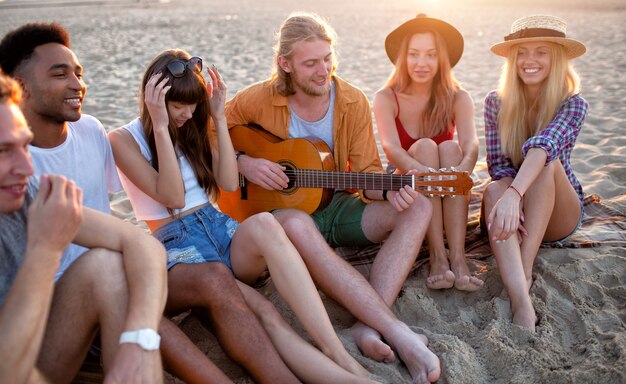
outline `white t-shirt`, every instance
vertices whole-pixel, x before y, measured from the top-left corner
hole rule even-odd
[[[122,187],[116,169],[113,154],[105,129],[97,119],[89,115],[83,114],[77,122],[68,122],[68,129],[66,141],[55,148],[42,148],[29,146],[35,170],[35,175],[38,179],[41,174],[52,174],[63,175],[72,180],[83,190],[83,202],[84,206],[110,214],[111,212],[108,193],[119,191]],[[87,249],[70,243],[63,256],[55,279],[59,278],[70,265]]]

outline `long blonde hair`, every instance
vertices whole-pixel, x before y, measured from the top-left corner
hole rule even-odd
[[[515,167],[519,167],[523,161],[522,146],[525,141],[547,127],[556,115],[563,101],[580,91],[580,79],[568,60],[564,49],[561,45],[545,42],[548,47],[551,63],[550,70],[539,94],[530,106],[524,92],[525,86],[517,73],[517,63],[519,48],[512,48],[502,70],[498,91],[501,101],[498,117],[498,126],[502,150],[511,160]],[[530,112],[533,108],[537,110],[537,116],[535,121],[530,121]]]
[[[428,103],[421,117],[421,127],[418,133],[419,137],[435,137],[451,129],[453,117],[453,106],[455,97],[461,86],[452,73],[446,45],[444,40],[440,33],[435,30],[424,29],[405,36],[402,41],[394,69],[384,86],[393,89],[398,92],[402,92],[410,86],[411,80],[407,67],[407,58],[409,41],[415,34],[430,33],[434,38],[438,59],[438,71],[434,78]]]
[[[273,72],[271,76],[271,82],[278,93],[284,96],[289,96],[295,94],[290,75],[282,69],[278,63],[278,56],[289,58],[293,51],[293,45],[301,41],[310,41],[315,39],[319,39],[327,42],[331,45],[332,59],[332,64],[331,75],[336,70],[337,64],[334,46],[336,39],[336,33],[329,24],[316,14],[299,12],[291,14],[283,23],[277,36],[276,43],[274,47],[274,55]]]

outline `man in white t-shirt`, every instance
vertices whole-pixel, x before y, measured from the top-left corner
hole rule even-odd
[[[109,194],[120,190],[121,186],[114,163],[112,151],[105,129],[97,119],[89,115],[84,114],[76,121],[69,121],[62,124],[56,124],[53,120],[45,124],[39,120],[36,125],[31,123],[31,119],[36,121],[41,119],[27,117],[35,136],[30,148],[37,178],[42,174],[56,174],[63,175],[72,180],[83,190],[83,204],[87,207],[110,214]],[[80,255],[88,249],[71,243],[65,251],[55,278],[58,279]],[[27,116],[35,114],[39,117],[37,98],[31,98],[29,102],[23,104],[23,108]]]
[[[19,107],[19,85],[0,72],[0,341],[0,382],[12,383],[33,382],[71,382],[98,331],[101,336],[102,355],[108,382],[139,382],[160,383],[163,379],[159,349],[159,337],[156,332],[164,306],[167,287],[164,250],[160,243],[139,228],[103,213],[82,207],[82,192],[73,181],[58,175],[42,175],[39,181],[28,183],[34,172],[28,145],[33,136]],[[55,283],[53,278],[65,247],[71,240],[91,248]],[[10,35],[0,42],[0,65],[5,66],[7,47],[16,43],[22,49],[24,43]]]
[[[73,181],[83,190],[84,206],[111,214],[108,194],[122,189],[117,173],[110,145],[105,129],[97,119],[88,115],[82,115],[81,110],[87,88],[82,79],[83,69],[73,52],[69,48],[69,37],[64,45],[62,27],[55,28],[50,24],[37,30],[37,36],[32,32],[28,33],[35,40],[28,46],[35,47],[35,53],[22,56],[21,61],[12,68],[2,68],[10,75],[19,73],[18,80],[22,86],[24,93],[21,108],[34,134],[30,149],[37,178],[42,174],[57,174],[62,175]],[[88,249],[72,244],[65,251],[55,278],[57,280],[82,253]],[[13,56],[20,57],[20,52],[7,52]]]

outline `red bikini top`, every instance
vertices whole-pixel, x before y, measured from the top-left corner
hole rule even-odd
[[[398,114],[395,118],[395,122],[400,142],[403,149],[408,151],[412,144],[413,144],[421,138],[413,138],[407,133],[402,124],[399,118],[400,112],[400,107],[397,96],[394,90],[392,89],[397,106],[398,110]],[[454,122],[452,123],[450,128],[446,131],[435,137],[430,138],[438,144],[448,140],[452,140],[454,136],[455,128]]]

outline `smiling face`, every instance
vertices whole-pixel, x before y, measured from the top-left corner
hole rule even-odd
[[[310,41],[299,41],[293,45],[293,51],[290,58],[279,56],[279,64],[284,71],[290,74],[291,81],[296,92],[300,91],[311,96],[322,96],[330,93],[331,83],[331,77],[333,70],[333,59],[331,45],[327,41],[316,38]]]
[[[517,46],[518,51],[516,63],[517,73],[519,77],[529,90],[537,90],[541,88],[550,71],[552,59],[551,58],[551,48],[549,44],[544,42],[532,42],[528,43],[523,43]]]
[[[28,177],[32,175],[34,171],[28,146],[33,136],[20,109],[16,104],[0,102],[0,213],[9,213],[17,211],[23,204],[27,189]]]
[[[430,33],[419,33],[412,36],[408,42],[407,51],[407,70],[410,77],[413,82],[425,84],[431,83],[437,74],[439,63],[437,50],[434,36]]]
[[[49,43],[36,47],[32,58],[26,65],[26,73],[23,77],[25,106],[29,111],[29,115],[34,114],[42,119],[62,123],[69,121],[77,121],[81,116],[82,103],[86,92],[86,86],[82,78],[82,68],[73,52],[63,45],[56,43]]]
[[[197,104],[186,104],[179,102],[169,101],[167,105],[168,114],[171,120],[173,120],[178,128],[182,127],[188,120],[192,118],[194,111],[196,110]]]

